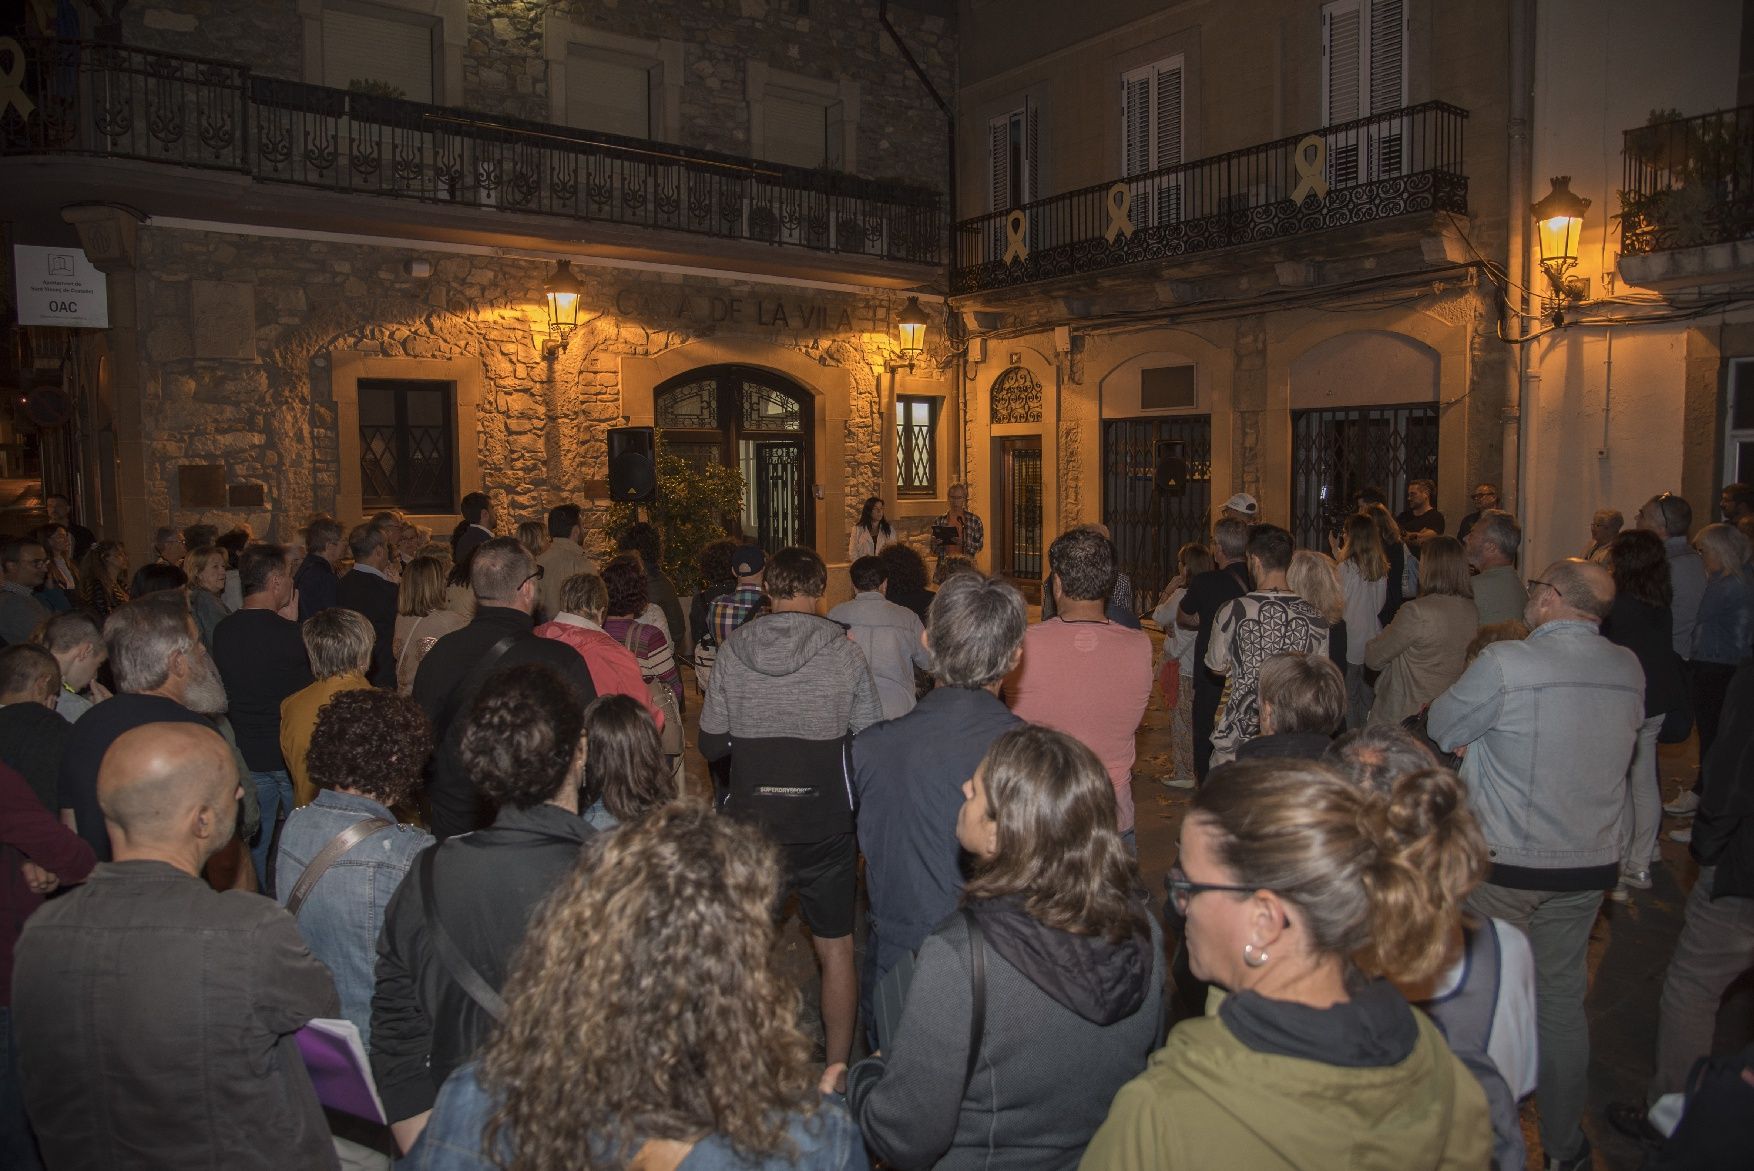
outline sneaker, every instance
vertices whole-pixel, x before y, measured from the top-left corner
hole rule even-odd
[[[1607,894],[1607,898],[1618,903],[1628,903],[1630,899],[1630,891],[1623,876],[1621,881],[1611,890]]]
[[[1195,779],[1191,777],[1176,777],[1167,779],[1164,782],[1167,786],[1175,789],[1186,790],[1194,789],[1196,785]]]
[[[1621,886],[1645,890],[1651,889],[1652,885],[1651,873],[1648,869],[1636,871],[1631,871],[1623,869],[1620,875],[1620,882]]]
[[[1647,1149],[1659,1148],[1665,1141],[1661,1133],[1649,1122],[1646,1109],[1642,1106],[1624,1102],[1613,1102],[1606,1107],[1605,1114],[1607,1120],[1615,1131],[1638,1142]]]
[[[1691,827],[1670,831],[1667,835],[1670,840],[1676,842],[1685,844],[1691,842]]]
[[[1697,794],[1689,790],[1681,793],[1674,801],[1667,803],[1663,806],[1664,812],[1673,816],[1684,817],[1694,815],[1699,805],[1699,798]]]
[[[1593,1166],[1593,1151],[1586,1137],[1579,1153],[1569,1158],[1563,1159],[1551,1156],[1546,1157],[1543,1164],[1545,1171],[1589,1171]]]

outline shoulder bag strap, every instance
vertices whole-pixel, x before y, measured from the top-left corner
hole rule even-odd
[[[458,682],[447,699],[440,728],[448,728],[454,718],[466,692],[472,683],[483,681],[494,665],[510,648],[517,641],[518,631],[505,636],[494,644],[471,668]]]
[[[962,913],[969,934],[972,996],[972,1008],[969,1035],[969,1050],[964,1082],[964,1096],[976,1072],[980,1050],[984,1039],[984,1020],[986,1013],[986,973],[984,937],[977,918],[971,909],[964,907]]]
[[[366,838],[380,830],[395,824],[389,820],[374,816],[354,823],[339,833],[327,843],[309,863],[294,886],[284,907],[295,919],[302,905],[316,884],[331,865]]]
[[[418,861],[420,890],[424,907],[424,921],[430,941],[442,966],[470,998],[497,1022],[503,1020],[506,1008],[503,998],[492,988],[458,948],[439,919],[434,898],[432,873],[435,855],[439,847],[435,845],[422,852]]]
[[[423,623],[431,616],[430,612],[418,618],[415,624],[410,628],[397,663],[399,675],[402,666],[405,662],[410,649],[415,644],[417,637],[417,633]]]

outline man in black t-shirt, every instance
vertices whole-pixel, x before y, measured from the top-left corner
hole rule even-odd
[[[1424,478],[1409,481],[1407,492],[1408,507],[1395,518],[1407,544],[1416,549],[1426,538],[1445,534],[1446,522],[1443,513],[1434,507],[1435,483]]]
[[[1190,582],[1175,619],[1184,629],[1198,629],[1194,651],[1192,715],[1195,779],[1202,782],[1208,770],[1212,749],[1211,740],[1224,681],[1203,666],[1217,612],[1231,601],[1246,594],[1251,589],[1245,562],[1249,525],[1235,518],[1225,518],[1215,525],[1214,555],[1219,568],[1196,575]]]
[[[280,711],[283,700],[314,682],[299,624],[286,615],[296,612],[297,598],[283,546],[262,544],[247,547],[239,559],[243,607],[220,622],[213,633],[213,653],[229,699],[228,715],[261,807],[261,830],[250,850],[261,889],[266,890],[266,866],[276,820],[292,811],[294,789],[280,746]]]

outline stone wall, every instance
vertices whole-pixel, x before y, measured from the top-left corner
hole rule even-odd
[[[607,478],[605,432],[628,414],[650,413],[650,401],[624,402],[620,363],[712,337],[751,339],[842,373],[852,392],[830,412],[846,421],[816,452],[817,480],[842,480],[843,494],[816,502],[820,523],[843,511],[850,526],[864,497],[883,491],[878,374],[895,345],[888,318],[900,302],[890,295],[804,294],[780,286],[585,268],[578,328],[561,354],[545,359],[532,329],[546,327],[541,288],[550,266],[544,262],[483,256],[431,254],[433,273],[424,279],[404,275],[405,249],[150,228],[141,231],[140,292],[147,496],[154,523],[249,523],[260,536],[288,540],[312,512],[341,510],[341,447],[332,381],[336,355],[465,360],[481,365],[481,393],[475,420],[481,478],[505,530],[567,498],[586,503],[585,482]],[[227,482],[264,484],[267,507],[253,512],[190,508],[178,496],[179,464],[224,462]],[[839,560],[844,550],[824,548],[828,560]],[[823,472],[844,463],[844,479]]]
[[[820,80],[856,80],[861,88],[855,173],[943,189],[948,171],[947,123],[877,21],[878,5],[870,0],[653,0],[635,5],[613,0],[469,0],[463,55],[463,105],[489,113],[549,122],[548,71],[543,42],[544,15],[551,12],[587,26],[627,37],[679,39],[685,45],[679,140],[682,145],[750,155],[750,114],[745,87],[745,65],[753,61]],[[147,0],[124,11],[128,42],[149,48],[243,62],[264,75],[302,79],[303,23],[294,0]],[[953,20],[913,9],[900,0],[891,9],[890,19],[947,100],[954,93],[956,41]]]

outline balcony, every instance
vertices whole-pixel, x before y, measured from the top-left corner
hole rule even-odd
[[[937,191],[639,140],[259,76],[240,64],[90,42],[51,41],[31,46],[23,91],[35,108],[25,118],[9,107],[0,118],[0,155],[125,160],[175,166],[183,195],[204,206],[194,211],[151,171],[145,183],[162,191],[160,215],[209,214],[253,183],[422,203],[427,209],[367,212],[408,236],[434,224],[481,225],[483,215],[505,217],[485,228],[485,241],[547,237],[608,254],[662,253],[657,258],[700,262],[700,251],[785,254],[794,265],[806,254],[823,255],[825,268],[908,269],[942,265],[946,222]],[[190,167],[212,173],[200,186],[186,183]],[[77,189],[60,195],[62,201],[106,194]],[[306,218],[322,220],[321,206],[305,209]]]
[[[1624,186],[1619,193],[1622,231],[1620,268],[1625,279],[1635,284],[1660,288],[1743,276],[1754,269],[1754,105],[1657,123],[1624,131]]]
[[[1217,156],[1095,185],[956,224],[952,294],[969,294],[1292,237],[1419,212],[1445,211],[1467,214],[1467,178],[1463,169],[1463,131],[1468,112],[1442,102],[1430,102]]]

